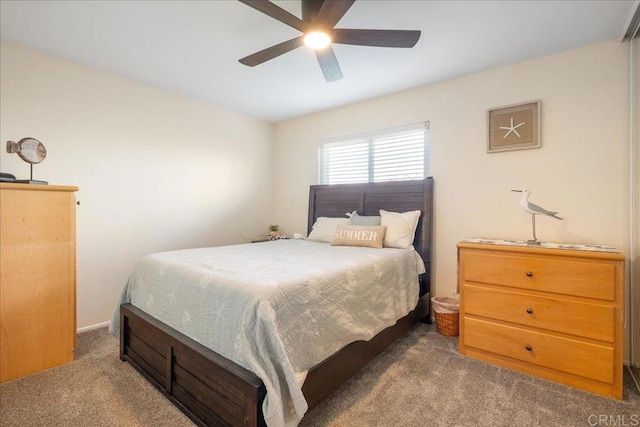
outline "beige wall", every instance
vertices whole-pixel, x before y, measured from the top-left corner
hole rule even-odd
[[[26,179],[29,165],[4,152],[4,141],[29,136],[41,139],[48,148],[48,159],[35,167],[35,177],[57,184],[78,185],[78,326],[82,328],[107,321],[136,259],[148,253],[179,248],[244,242],[240,234],[251,236],[263,232],[267,223],[279,223],[285,233],[305,232],[309,185],[317,183],[317,142],[324,139],[426,120],[431,121],[431,170],[436,182],[433,267],[434,295],[445,295],[456,287],[456,241],[475,236],[517,239],[530,238],[530,217],[520,210],[512,188],[530,188],[533,202],[560,212],[566,221],[538,218],[537,234],[540,240],[611,244],[629,255],[629,108],[629,58],[627,45],[610,41],[285,122],[273,125],[2,41],[0,52],[0,169]],[[542,101],[542,149],[506,153],[486,154],[486,108],[537,99]]]
[[[244,242],[241,233],[249,236],[265,232],[271,218],[272,186],[273,126],[267,123],[12,44],[1,42],[0,170],[28,179],[29,167],[14,154],[6,154],[4,142],[30,136],[40,139],[46,146],[48,155],[44,162],[34,166],[34,177],[55,184],[79,186],[77,220],[78,327],[82,328],[108,321],[134,263],[144,254],[181,248],[229,244]]]
[[[287,232],[306,231],[308,185],[317,183],[317,142],[324,139],[427,120],[431,123],[431,172],[435,180],[433,277],[434,295],[448,295],[456,286],[457,241],[471,237],[487,237],[511,239],[527,239],[531,237],[531,218],[518,208],[519,195],[509,190],[526,188],[532,190],[531,201],[551,210],[558,210],[564,221],[543,217],[537,218],[537,235],[539,240],[614,245],[629,256],[629,56],[628,45],[614,40],[456,79],[361,103],[276,124],[275,220]],[[486,154],[486,112],[488,108],[540,99],[542,104],[542,149]]]

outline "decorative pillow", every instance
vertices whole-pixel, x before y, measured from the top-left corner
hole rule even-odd
[[[348,225],[350,220],[347,218],[341,218],[319,217],[312,227],[312,230],[307,239],[308,240],[329,243],[331,243],[335,236],[338,225]]]
[[[384,239],[384,247],[399,248],[407,248],[412,246],[421,211],[418,210],[401,213],[380,210],[381,220],[381,225],[387,227]]]
[[[386,230],[386,226],[369,226],[347,225],[338,225],[335,237],[332,243],[333,246],[353,246],[377,248],[380,249],[383,245],[383,241]]]
[[[355,213],[351,217],[351,225],[374,226],[381,226],[381,216],[361,216]]]

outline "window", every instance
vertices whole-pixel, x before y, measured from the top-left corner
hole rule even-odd
[[[429,175],[429,122],[423,122],[416,124],[358,135],[354,135],[323,142],[319,144],[319,183],[326,184],[359,183],[402,180],[422,179]]]

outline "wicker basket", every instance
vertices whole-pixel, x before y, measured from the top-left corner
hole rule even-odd
[[[434,315],[436,324],[436,328],[438,332],[444,335],[449,336],[459,336],[459,313],[440,313],[434,310]]]

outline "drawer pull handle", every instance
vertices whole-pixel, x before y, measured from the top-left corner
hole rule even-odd
[[[532,314],[533,312],[534,311],[530,308],[527,308],[526,312],[529,314]]]
[[[526,271],[526,276],[528,277],[532,277],[533,275],[533,273],[529,271],[527,273]]]
[[[528,345],[525,347],[527,351],[532,351],[532,346]]]

